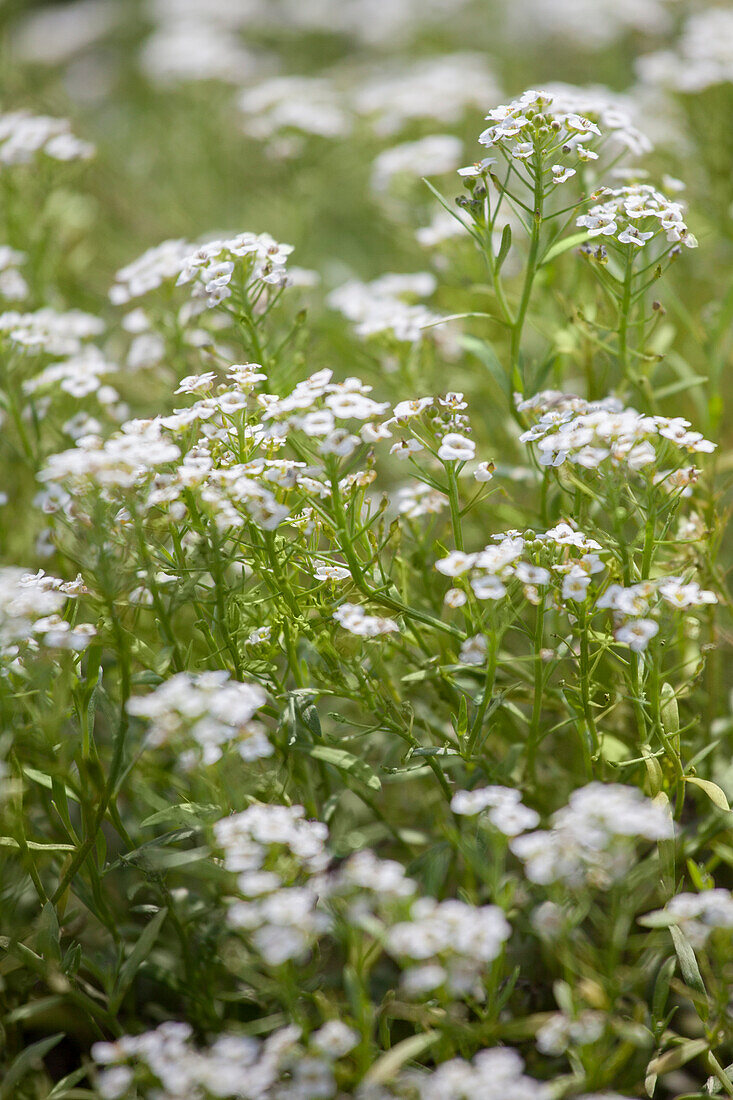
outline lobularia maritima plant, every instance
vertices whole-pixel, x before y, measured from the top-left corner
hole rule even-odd
[[[439,287],[431,272],[345,282],[327,300],[345,316],[332,352],[307,334],[301,300],[314,275],[291,266],[291,247],[256,233],[159,243],[116,274],[105,318],[42,297],[13,242],[2,254],[4,281],[23,305],[0,314],[5,442],[38,482],[34,505],[49,570],[7,564],[0,572],[0,733],[4,933],[0,973],[11,1095],[202,1100],[207,1097],[515,1100],[667,1095],[667,1076],[684,1065],[712,1078],[707,1092],[733,1095],[730,948],[733,922],[724,792],[711,776],[710,724],[724,706],[716,647],[721,583],[711,441],[673,407],[653,339],[663,313],[656,286],[684,248],[696,245],[684,210],[627,162],[650,148],[644,136],[581,89],[531,92],[489,112],[479,162],[459,171],[465,188],[456,205],[436,194],[478,251],[488,283],[465,293],[470,332],[456,329],[457,314],[416,302]],[[14,114],[0,118],[2,172],[36,157],[85,158],[90,150],[60,122]],[[54,1071],[36,1065],[66,1033],[78,1063],[54,1091],[28,1091]],[[556,316],[558,299],[573,299],[577,338],[556,348],[542,319]],[[361,348],[367,345],[390,369],[374,372]],[[367,362],[369,381],[351,374],[351,362]]]

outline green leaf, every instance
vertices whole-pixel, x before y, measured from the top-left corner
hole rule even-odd
[[[38,842],[27,840],[26,845],[29,850],[44,852],[73,852],[77,850],[74,845],[59,843],[50,843]],[[11,837],[4,836],[0,836],[0,846],[14,848],[18,849],[20,846],[17,840]]]
[[[480,239],[472,227],[465,222],[456,212],[445,197],[438,191],[430,181],[423,177],[422,180],[441,205],[475,240],[480,241]]]
[[[363,760],[342,749],[331,746],[320,745],[307,746],[299,745],[298,748],[312,758],[333,766],[363,783],[369,788],[376,791],[381,790],[381,781],[371,767]]]
[[[707,992],[699,969],[694,951],[688,940],[676,925],[670,925],[670,931],[679,963],[683,979],[688,987],[701,995],[707,1000]]]
[[[173,805],[156,812],[143,820],[141,824],[142,828],[169,821],[184,827],[189,827],[198,821],[204,824],[214,815],[220,813],[219,808],[212,804],[201,804],[192,802]]]
[[[496,259],[496,270],[499,271],[505,260],[511,246],[512,240],[512,235],[511,226],[507,223],[504,227],[502,234],[499,250]]]
[[[72,1072],[63,1078],[56,1084],[48,1095],[47,1100],[64,1100],[62,1098],[73,1095],[68,1091],[71,1089],[88,1074],[88,1070],[86,1066],[82,1067]],[[80,1092],[74,1095],[80,1095]],[[90,1096],[94,1094],[89,1093]]]
[[[578,246],[588,239],[588,231],[582,231],[560,240],[551,245],[545,253],[541,261],[539,266],[543,266],[567,251]]]
[[[669,993],[670,985],[676,966],[676,961],[675,957],[669,957],[662,965],[659,970],[655,984],[652,1001],[652,1014],[655,1022],[663,1020]]]
[[[679,1068],[709,1049],[709,1042],[705,1039],[693,1039],[684,1041],[672,1049],[652,1059],[647,1068],[647,1073],[659,1076]]]
[[[109,1008],[110,1014],[114,1015],[121,1004],[125,994],[140,967],[151,951],[157,939],[168,912],[167,908],[163,907],[151,920],[144,929],[130,954],[121,967],[117,977],[114,990],[109,1002]]]
[[[470,334],[464,334],[459,337],[459,343],[469,352],[477,357],[490,370],[504,393],[508,390],[509,378],[492,346],[485,341]]]
[[[48,961],[59,964],[61,960],[60,931],[56,910],[52,902],[48,901],[44,906],[39,920],[35,946],[41,956]]]
[[[685,783],[691,783],[703,790],[716,807],[726,812],[730,812],[730,806],[726,796],[722,789],[714,782],[691,776],[683,776]]]
[[[33,768],[23,766],[23,772],[25,776],[49,790],[53,790],[53,781],[52,777]],[[65,790],[66,795],[74,801],[79,803],[79,798],[67,784]]]
[[[439,1031],[429,1031],[419,1035],[414,1035],[404,1039],[378,1058],[364,1076],[364,1081],[373,1084],[385,1084],[392,1080],[405,1063],[417,1057],[430,1047],[440,1036]]]
[[[19,1083],[29,1070],[41,1062],[42,1058],[64,1038],[65,1032],[60,1032],[36,1042],[27,1047],[13,1060],[0,1085],[0,1100],[13,1100],[15,1086]]]

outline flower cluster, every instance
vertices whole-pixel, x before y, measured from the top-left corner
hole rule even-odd
[[[372,173],[372,187],[377,193],[386,191],[395,177],[408,176],[412,181],[422,177],[441,175],[454,171],[461,162],[463,145],[459,138],[448,134],[435,134],[415,141],[402,143],[389,148],[380,153],[374,162]]]
[[[104,323],[100,318],[77,309],[61,313],[48,306],[31,313],[22,313],[10,311],[0,314],[0,337],[4,336],[13,344],[30,354],[44,353],[54,356],[74,356],[82,350],[83,342],[104,332]]]
[[[169,240],[146,252],[132,263],[117,272],[110,294],[111,301],[119,306],[150,292],[173,278],[177,285],[192,285],[191,307],[194,313],[218,305],[232,295],[231,283],[236,269],[240,272],[248,291],[257,293],[268,287],[283,287],[288,281],[286,263],[293,246],[278,243],[270,235],[245,232],[231,238],[220,239],[195,245],[182,240]]]
[[[149,695],[130,698],[126,708],[131,715],[151,720],[146,742],[153,748],[169,745],[190,737],[201,752],[185,752],[181,760],[185,767],[193,767],[200,755],[205,766],[219,761],[226,746],[234,744],[243,760],[251,761],[272,755],[273,749],[262,727],[253,720],[254,714],[266,701],[266,694],[257,684],[233,682],[226,671],[210,671],[197,674],[181,672],[166,680]]]
[[[224,850],[224,866],[237,875],[237,884],[241,899],[231,899],[228,908],[228,926],[246,936],[252,948],[268,965],[277,966],[289,960],[303,957],[316,939],[331,927],[328,913],[318,908],[319,892],[316,879],[308,881],[328,865],[329,857],[326,847],[328,828],[320,822],[306,820],[302,806],[254,805],[241,813],[221,820],[214,827],[217,845]]]
[[[674,454],[675,450],[687,455],[712,452],[716,445],[691,428],[689,421],[683,418],[645,415],[632,408],[625,408],[616,397],[590,402],[576,396],[555,391],[543,391],[527,399],[516,398],[517,411],[537,419],[532,427],[520,436],[520,442],[536,444],[541,465],[557,467],[568,461],[586,469],[596,469],[607,463],[612,466],[622,466],[625,471],[637,473],[647,468],[658,470],[660,461]]]
[[[580,1012],[575,1016],[571,1016],[564,1012],[553,1013],[540,1027],[536,1036],[537,1047],[542,1053],[557,1057],[563,1054],[571,1046],[584,1046],[597,1042],[601,1037],[605,1029],[605,1017],[600,1013],[589,1009]]]
[[[614,189],[603,187],[596,191],[592,197],[603,199],[589,208],[588,212],[577,217],[576,225],[587,230],[589,238],[601,237],[619,244],[642,248],[664,234],[666,242],[674,249],[682,244],[689,248],[697,247],[697,239],[689,230],[684,219],[684,209],[681,203],[669,199],[650,184],[635,183]]]
[[[733,83],[733,12],[725,6],[710,6],[689,15],[675,49],[659,51],[637,59],[637,71],[644,84],[659,85],[689,94],[698,93],[716,85]]]
[[[422,298],[433,294],[437,284],[435,276],[426,272],[412,274],[386,274],[368,284],[352,280],[332,291],[327,300],[330,307],[340,312],[354,324],[357,335],[366,338],[382,333],[388,333],[396,340],[415,344],[423,338],[425,329],[441,318],[425,306],[404,301],[405,296]]]
[[[22,110],[0,115],[0,168],[29,163],[42,154],[56,161],[68,161],[89,159],[95,152],[93,145],[78,138],[73,134],[68,120],[34,115],[27,111]]]
[[[539,589],[546,590],[544,598],[555,602],[559,609],[567,600],[584,601],[593,575],[603,571],[605,566],[598,553],[602,548],[597,541],[576,530],[568,522],[562,522],[544,533],[514,531],[493,536],[494,541],[478,552],[454,551],[436,562],[435,568],[445,576],[452,578],[466,576],[473,596],[479,600],[501,600],[507,595],[507,583],[519,581],[526,598],[537,605],[540,601]],[[460,607],[466,600],[466,586],[449,590],[445,598],[450,607]],[[479,649],[485,652],[485,644],[478,643]],[[482,658],[478,658],[467,663],[479,663]],[[526,560],[525,554],[536,560]]]
[[[40,644],[50,648],[82,650],[89,644],[96,631],[92,624],[71,622],[60,614],[69,599],[75,599],[87,591],[80,577],[69,583],[43,573],[30,574],[19,568],[7,566],[0,569],[0,652],[3,657],[15,657],[19,652],[19,645],[26,645],[33,650]]]
[[[485,815],[492,825],[503,834],[510,837],[516,836],[523,832],[534,828],[539,824],[540,818],[536,812],[522,803],[520,790],[494,785],[491,786],[460,791],[453,795],[451,802],[451,808],[454,813],[463,816]]]
[[[625,874],[634,858],[634,839],[644,839],[656,841],[674,838],[674,828],[671,817],[665,809],[645,798],[638,788],[593,782],[573,792],[567,806],[553,814],[551,831],[541,830],[516,837],[510,843],[511,849],[524,864],[525,874],[533,882],[545,885],[556,881],[575,888],[586,883],[596,888],[606,889]]]
[[[662,918],[667,923],[677,925],[694,947],[703,947],[711,933],[716,929],[733,929],[733,897],[727,889],[715,888],[696,894],[685,892],[675,895],[668,903],[665,909],[649,915],[649,923],[655,923],[652,918]]]
[[[543,163],[548,159],[554,160],[555,156],[572,157],[574,165],[599,158],[596,149],[602,134],[596,123],[573,110],[567,110],[562,103],[556,108],[551,92],[530,90],[508,104],[493,108],[485,118],[492,124],[480,134],[478,141],[489,150],[499,152],[512,163],[527,162],[531,171],[549,171],[549,180],[560,184],[576,174],[577,169],[563,162],[553,163],[548,170]],[[496,161],[489,158],[477,164],[459,171],[466,179],[484,174]]]
[[[97,1042],[92,1049],[92,1056],[98,1068],[98,1087],[103,1100],[122,1100],[137,1086],[135,1095],[148,1098],[173,1098],[213,1096],[235,1100],[262,1100],[266,1097],[277,1097],[281,1100],[308,1100],[334,1097],[337,1089],[333,1063],[349,1054],[359,1040],[358,1033],[339,1020],[331,1020],[304,1040],[300,1028],[291,1025],[275,1030],[264,1042],[235,1032],[222,1032],[210,1046],[201,1048],[194,1045],[192,1028],[186,1023],[168,1022],[138,1036],[124,1036],[112,1042]]]
[[[386,931],[385,950],[398,959],[412,963],[403,971],[402,983],[408,994],[423,995],[444,987],[451,995],[483,997],[481,979],[488,964],[498,956],[512,931],[501,909],[493,905],[476,907],[458,900],[435,901],[431,898],[418,898],[413,901],[408,919],[394,924]]]
[[[0,297],[12,301],[19,301],[25,299],[29,293],[29,287],[19,268],[26,259],[25,253],[5,245],[0,245]]]

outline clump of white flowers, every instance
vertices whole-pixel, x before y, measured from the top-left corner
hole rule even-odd
[[[191,308],[196,312],[219,305],[232,295],[231,283],[236,269],[240,274],[247,292],[259,297],[267,287],[281,288],[288,283],[286,264],[293,246],[278,243],[270,235],[245,232],[233,237],[208,241],[197,245],[181,240],[169,240],[146,252],[135,261],[118,271],[109,297],[115,305],[122,305],[147,294],[173,278],[177,285],[191,285]]]
[[[80,576],[74,581],[68,582],[45,574],[42,570],[33,575],[20,568],[5,566],[0,571],[0,655],[12,658],[18,655],[21,645],[33,650],[41,646],[58,649],[82,650],[90,643],[96,631],[91,623],[75,623],[61,614],[68,600],[77,598],[87,591]]]
[[[687,455],[712,452],[716,445],[691,428],[690,422],[683,418],[643,414],[612,397],[590,402],[577,396],[556,391],[544,391],[529,398],[516,398],[517,411],[535,418],[534,425],[520,436],[520,442],[535,444],[541,465],[558,467],[566,461],[587,469],[600,468],[604,462],[637,474],[647,468],[655,470],[677,451]]]
[[[733,929],[733,897],[728,889],[714,888],[695,894],[688,892],[679,893],[670,899],[665,908],[649,915],[643,922],[651,924],[663,923],[678,926],[693,946],[699,948],[704,947],[710,935],[717,929],[729,930]]]
[[[61,313],[47,306],[34,312],[26,313],[11,311],[0,314],[0,341],[4,338],[20,349],[29,354],[45,353],[54,356],[72,356],[82,352],[84,341],[104,333],[105,325],[100,318],[76,309]]]
[[[576,887],[586,884],[605,890],[625,874],[634,858],[635,841],[642,839],[656,841],[674,838],[674,825],[667,810],[645,798],[638,788],[595,782],[573,792],[567,806],[555,813],[550,831],[541,830],[516,837],[510,843],[511,849],[523,863],[527,877],[533,882],[545,885],[556,882]]]
[[[18,250],[5,245],[0,245],[0,297],[12,301],[19,301],[25,299],[29,293],[28,283],[19,269],[26,259],[26,254]]]
[[[37,156],[44,155],[54,160],[63,162],[88,159],[96,152],[93,145],[76,137],[72,132],[70,122],[64,119],[35,115],[28,111],[21,110],[0,115],[0,170],[11,166],[31,163]]]
[[[470,816],[485,815],[492,825],[506,836],[515,836],[524,831],[535,828],[541,819],[536,812],[523,804],[520,790],[496,785],[459,791],[452,796],[451,805],[452,812],[461,816]]]
[[[364,339],[386,332],[398,341],[417,343],[425,336],[424,330],[441,318],[423,304],[405,301],[405,297],[422,298],[432,295],[437,285],[436,277],[427,271],[413,274],[387,274],[367,284],[352,279],[330,293],[327,304],[348,318],[354,324],[356,334]]]
[[[339,1020],[331,1020],[305,1039],[298,1026],[290,1025],[275,1030],[263,1041],[234,1031],[222,1032],[209,1046],[201,1047],[194,1043],[193,1030],[188,1024],[170,1021],[137,1036],[124,1036],[112,1042],[97,1042],[91,1051],[98,1070],[98,1087],[104,1100],[122,1100],[133,1087],[136,1095],[151,1100],[165,1096],[172,1098],[214,1096],[236,1100],[243,1098],[288,1097],[292,1100],[335,1096],[337,1089],[333,1063],[349,1054],[359,1040],[358,1033]]]
[[[587,230],[589,239],[601,237],[618,245],[630,246],[641,249],[664,235],[664,252],[681,245],[691,248],[697,247],[697,239],[689,230],[684,218],[684,209],[681,203],[669,199],[650,184],[636,183],[616,188],[601,188],[592,196],[603,200],[589,207],[588,212],[577,217],[576,225]]]
[[[270,756],[273,749],[262,726],[253,720],[255,713],[266,701],[266,693],[258,684],[233,682],[226,671],[218,670],[194,674],[183,672],[173,675],[148,695],[132,697],[126,708],[131,715],[150,720],[146,743],[153,748],[170,745],[176,747],[190,739],[197,745],[197,751],[184,751],[182,759],[186,767],[193,767],[200,758],[204,765],[216,763],[229,745],[234,745],[243,760],[250,761]]]
[[[566,109],[562,103],[556,108],[551,92],[530,90],[508,104],[491,109],[485,119],[492,124],[479,135],[479,142],[493,153],[498,153],[510,163],[527,163],[532,173],[548,173],[548,179],[561,183],[575,175],[579,164],[599,158],[596,149],[603,135],[596,123],[573,110]],[[497,161],[490,158],[472,167],[462,169],[461,174],[467,177],[485,174]]]

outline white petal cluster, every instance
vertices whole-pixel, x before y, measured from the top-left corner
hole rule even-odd
[[[529,90],[510,103],[493,108],[485,118],[492,124],[479,135],[479,143],[491,151],[499,152],[511,161],[532,161],[550,151],[562,161],[552,167],[550,178],[560,183],[574,174],[576,170],[566,162],[569,157],[576,163],[599,157],[594,147],[598,145],[603,134],[595,122],[573,110],[564,109],[562,101],[556,108],[552,92]],[[490,158],[475,166],[461,171],[464,176],[480,175],[494,163]]]
[[[318,938],[330,929],[330,917],[319,905],[319,891],[316,880],[310,878],[325,869],[329,861],[326,845],[329,830],[321,822],[305,820],[302,806],[252,804],[247,810],[219,821],[214,827],[216,842],[224,851],[224,867],[238,875],[237,884],[242,897],[229,900],[227,917],[229,925],[247,938],[251,947],[268,965],[277,966],[288,960],[302,958]]]
[[[546,532],[524,534],[514,531],[494,536],[494,541],[477,552],[454,551],[436,562],[435,569],[449,578],[465,577],[475,598],[482,600],[501,600],[507,595],[507,585],[514,581],[521,582],[526,598],[535,603],[539,602],[538,589],[545,589],[545,597],[559,608],[569,599],[584,601],[593,575],[603,572],[605,566],[597,553],[602,547],[593,539],[589,538],[565,521]],[[462,659],[472,663],[480,663],[485,653],[485,640],[478,636],[465,642]],[[530,554],[537,560],[527,561],[524,554]]]
[[[269,138],[282,131],[293,131],[332,139],[348,135],[352,125],[350,112],[344,109],[344,95],[334,82],[326,78],[288,75],[270,78],[243,90],[239,96],[238,105],[244,117],[243,130],[249,136],[260,140]]]
[[[703,437],[701,433],[690,430],[690,423],[683,418],[645,415],[611,397],[590,402],[576,396],[555,391],[543,391],[532,397],[516,402],[518,411],[530,415],[536,422],[520,436],[520,442],[536,444],[540,464],[547,466],[561,466],[566,460],[586,469],[600,468],[604,462],[636,474],[647,468],[657,471],[661,458],[677,450],[687,455],[712,452],[716,445]]]
[[[622,245],[632,245],[636,248],[643,248],[647,243],[664,235],[664,239],[673,246],[684,245],[689,248],[697,247],[697,240],[689,230],[685,221],[683,204],[669,199],[650,184],[636,183],[613,189],[604,187],[595,192],[593,197],[599,197],[604,200],[590,207],[587,213],[579,216],[576,220],[577,227],[587,229],[589,238],[601,237],[613,240]]]
[[[388,618],[367,614],[362,606],[350,603],[344,603],[335,611],[333,616],[342,628],[353,634],[365,637],[375,637],[380,635],[399,632],[399,626],[395,620]]]
[[[378,73],[361,84],[354,93],[354,107],[359,114],[368,117],[377,133],[385,137],[398,132],[407,124],[420,119],[432,119],[447,123],[459,122],[468,108],[478,108],[497,99],[497,84],[482,53],[460,52],[421,59],[386,71],[381,64]]]
[[[51,308],[45,307],[34,312],[26,313],[11,311],[0,314],[0,340],[4,337],[23,350],[29,353],[44,353],[56,356],[73,356],[80,352],[85,340],[103,333],[105,326],[101,319],[80,310],[58,312]]]
[[[372,187],[378,193],[387,190],[395,177],[406,176],[417,182],[423,177],[441,175],[454,171],[462,161],[463,143],[459,138],[448,134],[435,134],[410,142],[405,142],[387,149],[380,153],[374,161],[372,172]]]
[[[583,1010],[574,1017],[562,1012],[554,1013],[539,1028],[536,1035],[536,1044],[541,1053],[556,1057],[561,1056],[571,1046],[583,1046],[599,1041],[605,1029],[605,1019],[603,1014],[590,1010]]]
[[[426,297],[434,292],[437,281],[431,273],[417,273],[408,275],[387,274],[369,283],[352,280],[331,292],[327,299],[329,307],[340,312],[354,324],[356,334],[364,339],[380,333],[390,333],[396,340],[411,343],[418,343],[424,336],[424,329],[441,318],[423,305],[406,302],[403,297]]]
[[[516,836],[525,831],[536,827],[540,820],[539,815],[533,810],[522,803],[520,790],[496,785],[459,791],[451,799],[451,808],[454,813],[464,816],[486,815],[491,824],[506,836]]]
[[[145,253],[135,261],[117,272],[110,294],[110,300],[117,305],[125,304],[156,289],[168,280],[175,279],[177,285],[192,285],[192,309],[196,310],[214,307],[231,296],[230,284],[236,269],[244,274],[247,287],[269,286],[282,287],[288,282],[286,264],[293,246],[278,243],[270,235],[245,232],[234,237],[210,241],[197,245],[179,239],[166,241]]]
[[[511,850],[524,862],[526,876],[533,882],[545,885],[558,881],[575,888],[587,884],[603,890],[625,874],[634,858],[634,840],[641,839],[655,841],[674,838],[674,825],[668,812],[645,797],[637,788],[594,782],[573,792],[567,806],[554,814],[551,831],[542,830],[516,837],[510,843]]]
[[[733,897],[727,889],[716,888],[698,893],[681,893],[671,898],[664,911],[658,911],[670,917],[670,921],[679,927],[694,947],[703,947],[709,936],[716,929],[733,929]]]
[[[548,38],[555,38],[565,51],[577,48],[595,52],[609,47],[613,42],[632,31],[658,36],[668,30],[671,22],[670,4],[665,0],[614,0],[614,4],[600,5],[594,0],[557,0],[549,4],[541,0],[517,0],[506,8],[507,23],[514,37],[518,37],[524,49],[528,39],[540,42]]]
[[[41,571],[33,575],[20,568],[5,566],[0,569],[0,654],[4,657],[16,657],[22,644],[34,649],[41,645],[51,648],[81,650],[89,644],[96,631],[92,624],[78,623],[74,626],[60,615],[68,599],[77,597],[86,591],[80,576],[74,582],[64,582]]]
[[[512,1049],[504,1047],[480,1051],[471,1062],[456,1058],[442,1064],[428,1074],[412,1077],[421,1100],[474,1100],[549,1100],[552,1095],[551,1087],[524,1074],[524,1064],[522,1058]]]
[[[133,1094],[147,1100],[202,1100],[206,1095],[227,1100],[311,1100],[334,1097],[337,1090],[333,1064],[350,1051],[359,1040],[358,1034],[340,1021],[330,1021],[304,1041],[299,1027],[291,1025],[276,1030],[264,1041],[234,1032],[222,1032],[209,1046],[199,1047],[194,1043],[192,1028],[186,1023],[168,1022],[138,1036],[124,1036],[112,1042],[97,1042],[92,1049],[92,1056],[98,1068],[98,1089],[104,1100],[121,1100]]]
[[[86,345],[77,354],[59,362],[52,363],[39,373],[23,383],[23,392],[28,395],[41,391],[52,391],[58,389],[76,398],[81,398],[94,393],[115,400],[118,395],[111,387],[106,387],[110,392],[105,393],[102,380],[106,376],[114,374],[119,370],[117,365],[106,358],[104,354],[94,345]]]
[[[0,245],[0,297],[12,301],[19,301],[24,299],[28,296],[29,288],[27,283],[19,268],[26,260],[26,254],[6,245]]]
[[[92,144],[78,138],[73,134],[68,120],[46,116],[37,116],[22,110],[0,115],[0,169],[19,164],[27,164],[41,154],[58,161],[86,160],[93,156],[95,150]]]
[[[497,958],[511,933],[511,929],[501,909],[492,905],[476,907],[455,899],[439,902],[431,898],[419,898],[412,903],[409,919],[395,924],[387,931],[385,947],[390,954],[403,961],[408,960],[413,964],[403,974],[403,983],[409,992],[422,993],[444,986],[452,994],[481,996],[481,979],[488,963]]]
[[[193,764],[200,757],[206,766],[217,762],[227,746],[234,745],[243,760],[249,761],[271,756],[273,749],[263,728],[253,720],[255,713],[267,701],[265,691],[256,684],[231,681],[228,671],[218,670],[196,674],[184,672],[173,675],[148,695],[132,697],[126,708],[131,715],[149,720],[147,743],[154,748],[171,745],[176,746],[190,738],[200,750],[189,763]]]
[[[716,85],[733,83],[733,12],[727,5],[717,7],[708,6],[690,15],[674,48],[643,56],[637,60],[637,72],[643,84],[658,85],[686,93],[697,93]]]
[[[41,481],[62,483],[69,491],[82,493],[92,484],[104,489],[113,487],[130,488],[161,465],[172,462],[180,456],[180,449],[163,435],[160,421],[129,421],[121,431],[106,441],[97,436],[84,436],[77,440],[76,447],[51,456],[39,476]]]

